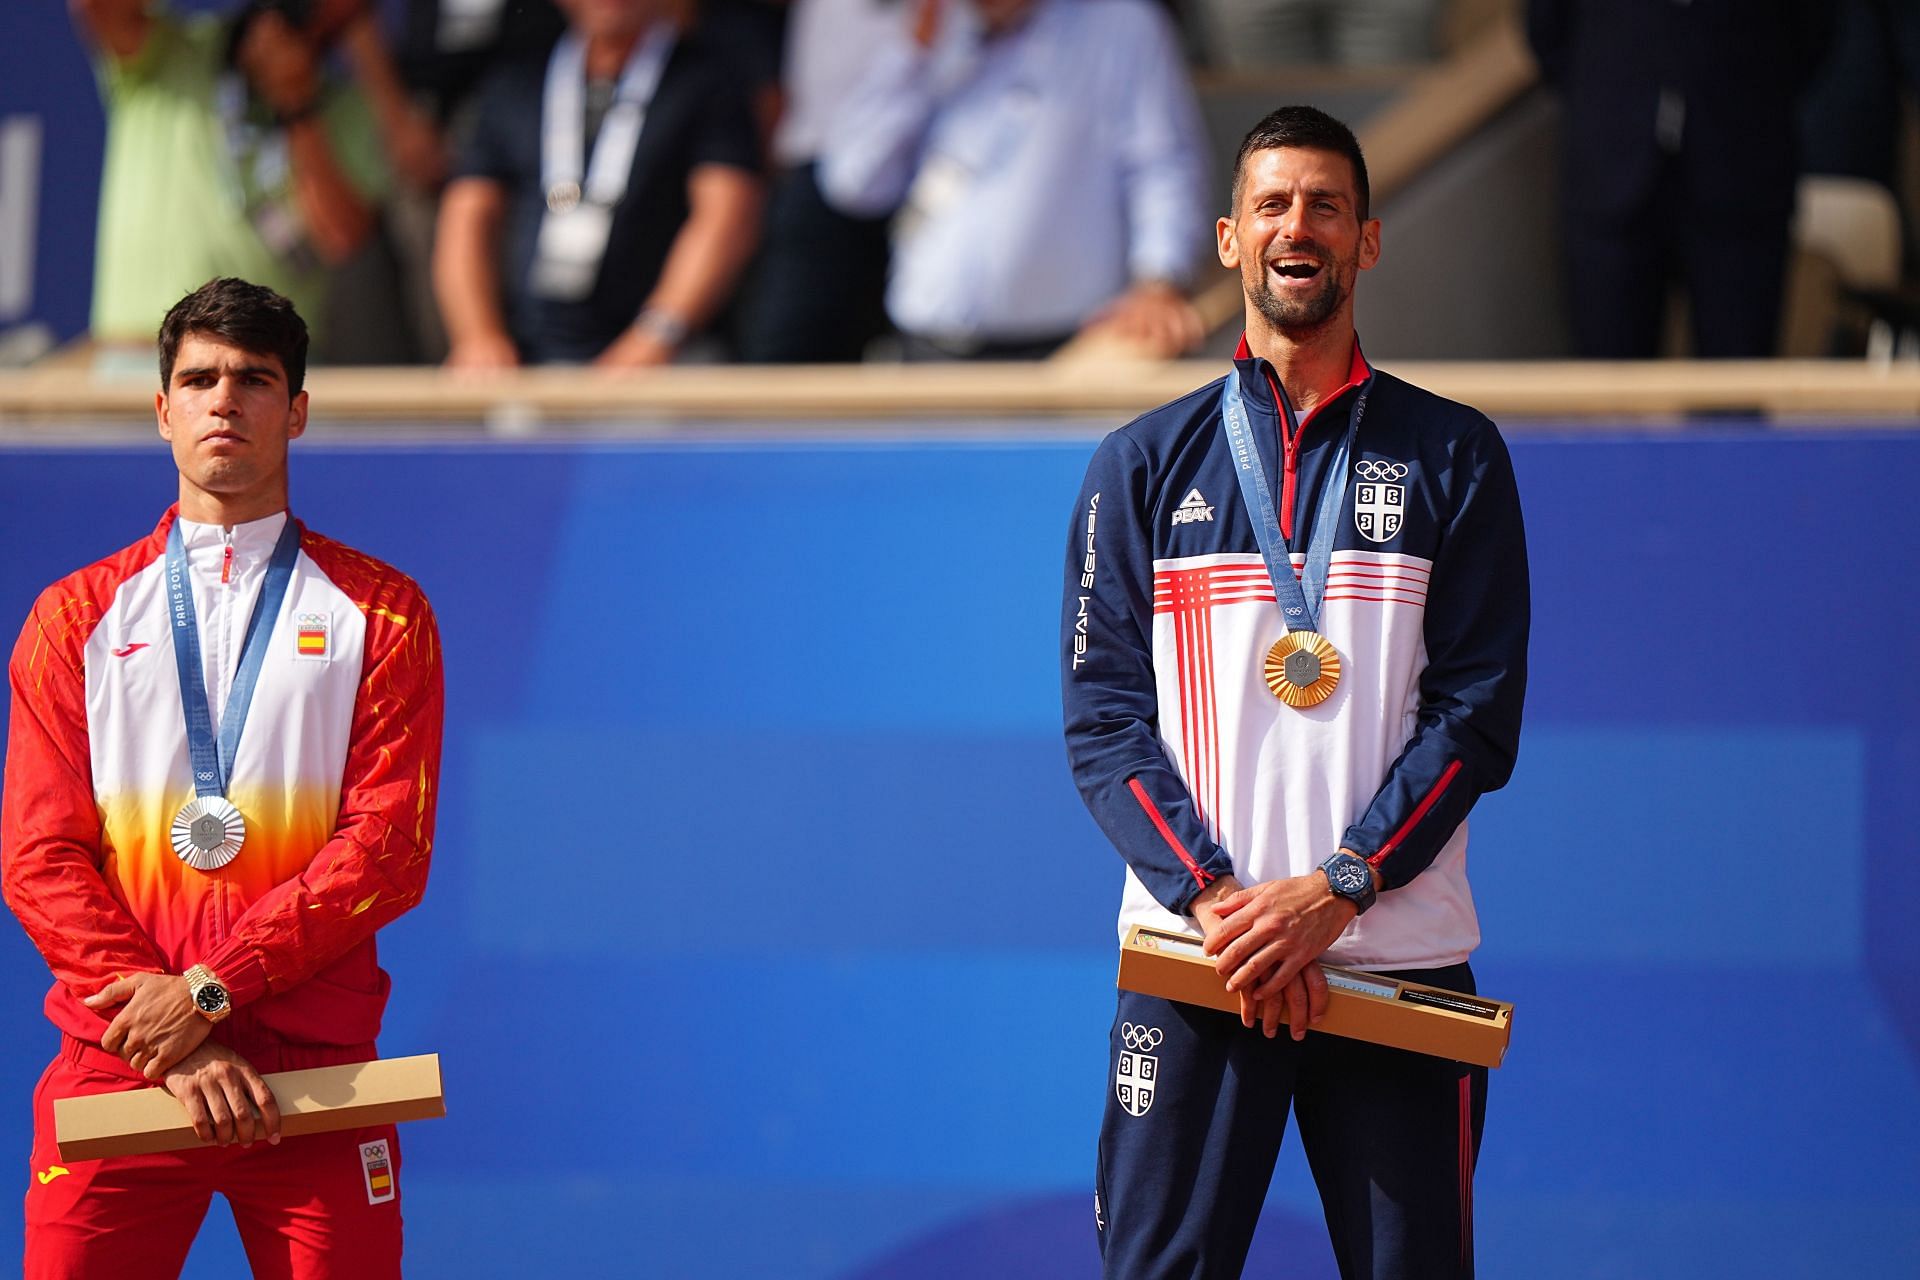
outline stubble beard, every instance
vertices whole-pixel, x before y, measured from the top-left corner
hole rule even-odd
[[[1250,283],[1249,296],[1256,309],[1275,330],[1296,337],[1308,336],[1320,330],[1339,312],[1350,294],[1345,282],[1347,265],[1331,258],[1322,258],[1321,286],[1306,297],[1290,296],[1284,297],[1273,290],[1265,262],[1257,263],[1254,280]]]
[[[224,498],[240,497],[261,486],[274,470],[273,459],[262,455],[260,442],[253,440],[247,449],[236,455],[232,454],[190,456],[178,466],[184,478],[203,493]]]

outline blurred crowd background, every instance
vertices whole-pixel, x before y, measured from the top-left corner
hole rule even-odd
[[[1920,355],[1914,279],[1920,0],[246,0],[69,0],[72,40],[93,70],[105,128],[94,226],[42,218],[25,250],[92,257],[88,356],[98,368],[147,363],[156,322],[176,298],[213,275],[240,275],[287,292],[313,321],[322,363],[436,365],[477,372],[520,365],[1029,359],[1080,349],[1160,358],[1230,349],[1240,309],[1211,246],[1234,148],[1252,120],[1283,101],[1312,101],[1354,122],[1368,148],[1394,148],[1391,106],[1504,38],[1528,61],[1527,89],[1376,202],[1387,249],[1378,283],[1361,289],[1361,335],[1374,355],[1495,359]],[[70,335],[50,331],[0,285],[0,362],[26,363]],[[5,162],[25,104],[10,100],[0,142],[0,219],[18,216],[31,166]]]

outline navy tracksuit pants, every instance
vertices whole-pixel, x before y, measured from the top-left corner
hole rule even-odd
[[[1291,1108],[1320,1194],[1342,1280],[1468,1280],[1472,1275],[1471,1183],[1484,1118],[1486,1069],[1315,1032],[1296,1044],[1284,1027],[1272,1041],[1229,1014],[1122,991],[1111,1037],[1110,1079],[1098,1159],[1095,1217],[1107,1280],[1230,1280],[1241,1275]],[[1441,969],[1398,971],[1396,977],[1473,993],[1471,969],[1462,964]]]

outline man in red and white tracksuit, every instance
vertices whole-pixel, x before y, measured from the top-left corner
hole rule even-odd
[[[283,1139],[264,1073],[371,1060],[390,983],[377,962],[374,933],[421,899],[431,851],[441,738],[442,690],[437,629],[425,596],[403,573],[299,526],[288,513],[287,444],[306,428],[306,327],[284,297],[237,280],[215,280],[181,301],[163,322],[157,420],[179,470],[179,504],[141,541],[52,585],[36,601],[11,658],[12,699],[0,820],[0,888],[56,979],[44,1005],[62,1040],[34,1095],[35,1136],[25,1205],[27,1277],[177,1276],[215,1191],[227,1197],[256,1277],[398,1276],[401,1253],[399,1151],[392,1125]],[[66,1162],[55,1148],[54,1099],[159,1085],[182,1100],[207,1146],[173,1153]]]

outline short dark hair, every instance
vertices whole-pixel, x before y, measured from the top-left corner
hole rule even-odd
[[[310,332],[289,299],[268,288],[231,277],[212,279],[181,299],[168,311],[158,331],[159,365],[162,390],[168,389],[180,345],[187,337],[196,335],[216,339],[249,352],[277,357],[283,367],[290,397],[303,389]]]
[[[1362,223],[1370,217],[1370,189],[1365,161],[1357,138],[1346,124],[1319,109],[1304,105],[1290,105],[1275,110],[1258,122],[1242,141],[1234,161],[1231,192],[1232,212],[1237,212],[1244,168],[1248,157],[1255,152],[1286,147],[1324,150],[1343,155],[1349,160],[1354,175],[1358,200],[1357,215]]]

